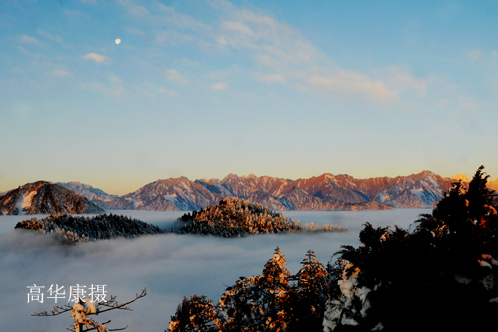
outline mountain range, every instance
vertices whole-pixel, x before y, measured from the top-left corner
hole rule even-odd
[[[430,171],[424,171],[417,174],[405,176],[358,179],[346,174],[335,175],[328,173],[306,179],[293,180],[267,176],[238,176],[232,173],[221,179],[200,179],[192,181],[185,177],[172,178],[154,181],[133,192],[122,196],[110,195],[99,189],[79,182],[55,183],[40,181],[3,193],[0,197],[0,214],[71,213],[99,213],[106,210],[192,211],[217,204],[225,198],[234,197],[246,200],[251,203],[259,204],[274,210],[357,210],[404,208],[424,208],[431,207],[442,198],[443,193],[451,188],[452,183],[461,179],[465,186],[469,180],[465,175],[457,175],[452,178],[444,178]],[[498,190],[498,180],[487,183],[489,188]]]
[[[356,210],[402,208],[420,208],[431,207],[441,198],[444,191],[448,191],[454,180],[442,177],[429,171],[406,176],[357,179],[347,174],[335,175],[328,173],[306,179],[293,180],[267,176],[238,176],[232,173],[221,179],[200,179],[192,181],[185,177],[171,178],[152,182],[133,192],[122,196],[109,195],[101,190],[77,182],[61,183],[57,184],[78,193],[104,209],[122,209],[164,211],[183,211],[198,210],[218,203],[224,198],[235,197],[247,200],[252,203],[260,204],[274,210]]]

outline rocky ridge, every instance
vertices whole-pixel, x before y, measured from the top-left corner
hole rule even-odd
[[[104,210],[88,200],[87,198],[77,194],[73,191],[52,183],[44,181],[35,182],[27,184],[6,193],[0,197],[0,215],[46,214],[69,213],[75,214],[98,213],[104,212]]]
[[[93,203],[105,209],[116,209],[162,211],[188,211],[197,210],[216,204],[224,198],[233,197],[244,199],[252,203],[260,204],[270,209],[282,211],[293,210],[343,210],[352,211],[397,208],[429,208],[442,198],[443,192],[448,191],[454,179],[444,178],[429,171],[405,176],[358,179],[346,174],[335,175],[328,173],[306,179],[293,180],[267,176],[238,176],[232,173],[221,179],[200,179],[193,181],[185,177],[164,179],[152,182],[133,192],[122,196],[109,195],[101,190],[78,182],[60,183],[60,185],[85,197]],[[493,188],[494,181],[488,185]]]
[[[55,183],[80,195],[85,197],[93,203],[98,206],[105,210],[111,209],[108,205],[112,206],[117,199],[120,197],[115,195],[110,195],[106,193],[102,190],[79,182],[65,182],[67,183],[60,182]]]
[[[235,197],[246,200],[252,203],[260,204],[270,209],[282,211],[291,210],[343,210],[354,211],[375,209],[432,207],[451,186],[452,180],[427,171],[421,173],[392,178],[384,177],[365,179],[357,179],[348,175],[334,175],[327,173],[317,177],[293,180],[274,177],[249,175],[240,177],[231,173],[223,179],[201,179],[193,181],[183,177],[160,180],[150,183],[136,191],[107,202],[106,206],[111,209],[129,209],[167,211],[184,211],[197,210],[216,204],[224,198]]]

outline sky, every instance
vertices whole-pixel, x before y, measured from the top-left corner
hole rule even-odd
[[[0,1],[0,193],[37,180],[57,182],[80,181],[113,194],[127,194],[155,180],[183,176],[193,179],[226,177],[229,173],[297,179],[327,174],[348,174],[358,178],[407,175],[427,170],[448,177],[461,173],[471,177],[481,164],[493,180],[498,176],[495,126],[498,116],[498,3],[494,1],[333,1],[236,1],[214,0],[155,1],[125,0],[37,1]]]

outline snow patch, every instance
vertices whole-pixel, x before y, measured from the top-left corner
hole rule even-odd
[[[37,192],[36,190],[32,190],[27,196],[24,196],[22,204],[22,208],[25,209],[30,207],[32,202],[33,197],[37,194]]]
[[[423,197],[424,192],[421,188],[419,189],[411,189],[410,192],[414,195],[418,197],[419,199],[423,201],[423,200],[422,196]]]
[[[175,205],[177,200],[177,195],[163,195],[163,197],[164,199],[169,201],[173,204]]]

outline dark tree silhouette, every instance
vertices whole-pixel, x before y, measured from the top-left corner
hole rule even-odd
[[[375,329],[386,331],[411,330],[479,330],[489,326],[496,326],[492,313],[498,309],[498,290],[495,286],[498,275],[497,263],[494,259],[498,253],[496,238],[497,213],[492,203],[492,191],[486,188],[487,177],[480,166],[466,190],[461,182],[456,182],[438,203],[431,214],[424,214],[416,221],[417,227],[412,234],[398,228],[373,228],[368,222],[359,235],[363,245],[358,248],[345,245],[339,253],[339,260],[332,274],[341,286],[333,289],[326,316],[327,331],[341,331]]]

